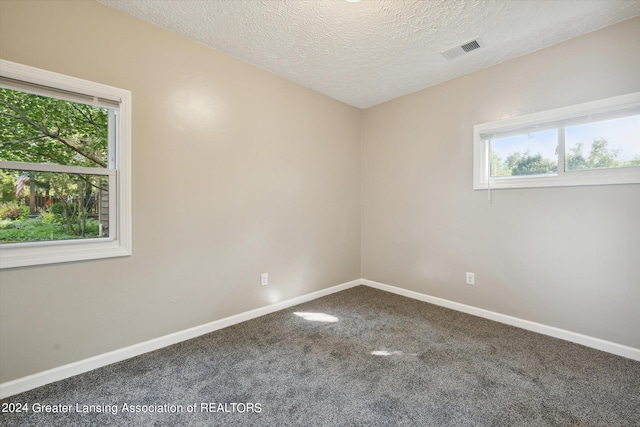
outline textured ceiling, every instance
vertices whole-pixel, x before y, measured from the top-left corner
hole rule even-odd
[[[211,1],[181,0],[98,0],[105,4],[193,39],[302,85],[359,108],[366,108],[383,102],[563,41],[635,16],[640,15],[640,0],[365,0],[355,3],[339,0],[226,0]],[[483,41],[484,47],[452,60],[445,59],[440,52],[477,38]]]

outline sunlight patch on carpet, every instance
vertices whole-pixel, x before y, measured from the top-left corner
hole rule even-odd
[[[338,322],[339,319],[336,317],[325,313],[303,312],[295,312],[294,314],[303,318],[304,319],[309,321],[333,323]]]
[[[416,356],[418,355],[414,353],[408,354],[403,353],[405,352],[399,351],[380,350],[376,350],[369,353],[376,356],[404,356],[402,355],[409,356]]]

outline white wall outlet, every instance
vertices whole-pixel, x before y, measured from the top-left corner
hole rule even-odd
[[[471,272],[466,272],[466,284],[469,285],[475,285],[475,274]]]
[[[262,272],[260,281],[262,286],[264,286],[268,285],[268,273],[263,273]]]

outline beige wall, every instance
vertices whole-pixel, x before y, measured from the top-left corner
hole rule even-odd
[[[211,321],[360,278],[360,111],[181,37],[92,1],[0,1],[0,54],[1,58],[131,90],[133,97],[132,169],[133,217],[133,257],[6,270],[0,272],[0,383]],[[268,271],[270,283],[266,288],[259,285],[260,273]]]
[[[504,190],[494,191],[495,203],[488,204],[486,191],[472,191],[472,125],[640,90],[640,51],[635,41],[640,40],[640,17],[534,53],[368,109],[363,113],[362,274],[365,278],[634,347],[640,348],[640,185]],[[465,271],[476,273],[476,286],[465,285]]]

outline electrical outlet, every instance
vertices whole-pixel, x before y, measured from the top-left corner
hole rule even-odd
[[[469,285],[475,285],[475,274],[471,272],[466,272],[466,284]]]
[[[261,285],[264,286],[268,285],[268,273],[262,273],[261,276]]]

